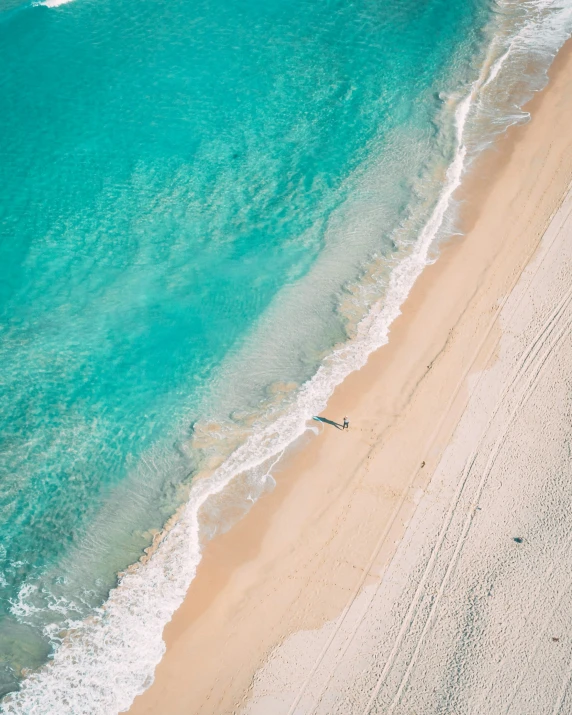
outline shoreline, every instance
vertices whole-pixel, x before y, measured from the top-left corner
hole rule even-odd
[[[561,107],[567,81],[572,77],[572,54],[569,42],[553,62],[548,86],[527,105],[533,119],[526,125],[512,127],[478,161],[463,188],[465,237],[452,239],[441,249],[438,261],[424,269],[391,329],[391,342],[370,356],[366,366],[346,379],[331,398],[324,416],[337,421],[346,413],[350,417],[349,433],[323,428],[318,438],[307,434],[275,471],[277,485],[274,492],[261,498],[238,524],[206,546],[199,569],[183,604],[165,630],[167,652],[157,668],[153,685],[135,701],[129,713],[233,712],[247,698],[253,675],[273,648],[298,631],[319,628],[339,615],[364,586],[378,581],[419,501],[462,413],[468,397],[467,375],[482,367],[481,344],[494,351],[500,333],[495,321],[499,300],[506,298],[533,254],[571,176],[572,135]],[[256,645],[249,639],[253,629],[258,633]],[[563,131],[545,130],[556,122]],[[544,180],[536,182],[535,166]]]

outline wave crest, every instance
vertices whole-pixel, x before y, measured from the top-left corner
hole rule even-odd
[[[269,425],[251,435],[208,479],[196,480],[177,521],[146,560],[129,569],[111,592],[108,601],[87,620],[70,624],[70,630],[57,647],[51,662],[24,680],[20,690],[6,697],[0,709],[7,715],[27,713],[88,715],[98,712],[113,713],[127,710],[135,697],[151,685],[156,665],[164,654],[163,629],[183,600],[201,559],[199,512],[209,498],[220,493],[239,475],[253,471],[259,480],[266,479],[271,466],[289,445],[306,431],[308,419],[323,410],[330,395],[349,373],[363,366],[372,352],[388,342],[390,325],[400,314],[402,305],[416,280],[430,259],[430,252],[438,236],[443,232],[447,217],[453,206],[452,197],[477,146],[467,141],[467,125],[483,107],[483,92],[494,89],[518,51],[545,52],[550,60],[567,37],[572,23],[572,6],[543,0],[538,3],[525,3],[529,17],[515,34],[491,45],[490,54],[477,79],[455,107],[456,153],[447,171],[444,187],[430,216],[412,250],[392,271],[385,299],[375,305],[359,325],[355,339],[342,346],[326,359],[314,376],[301,387],[291,409]],[[45,0],[40,4],[54,8],[72,0]],[[505,116],[503,129],[513,121]]]

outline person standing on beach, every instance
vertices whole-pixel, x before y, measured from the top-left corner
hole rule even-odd
[[[347,417],[345,416],[344,415],[343,422],[343,429],[349,429],[349,421]]]

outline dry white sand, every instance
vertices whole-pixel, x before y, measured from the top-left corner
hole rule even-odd
[[[243,712],[252,715],[291,713],[399,713],[479,713],[529,715],[572,712],[572,391],[572,190],[545,233],[541,250],[522,277],[501,311],[502,338],[488,368],[472,377],[470,401],[409,526],[404,539],[378,584],[364,589],[345,614],[316,632],[297,633],[279,647],[256,677],[252,698]]]
[[[549,87],[531,104],[532,122],[510,131],[490,160],[481,162],[468,189],[467,235],[446,247],[437,263],[422,274],[391,331],[390,342],[334,392],[325,416],[351,416],[351,429],[343,433],[327,427],[290,454],[276,474],[276,490],[258,501],[246,518],[208,545],[184,604],[164,631],[167,649],[152,686],[132,704],[132,715],[356,713],[517,715],[572,712],[572,607],[567,586],[572,574],[572,513],[570,471],[572,348],[571,336],[572,248],[567,191],[572,179],[572,55],[569,48],[558,56]]]

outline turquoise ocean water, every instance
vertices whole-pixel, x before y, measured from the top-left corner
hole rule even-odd
[[[231,525],[251,501],[272,486],[271,467],[285,446],[304,431],[307,418],[320,409],[333,386],[387,338],[387,329],[410,285],[455,220],[451,194],[471,160],[495,133],[523,116],[518,104],[543,83],[544,71],[569,30],[567,3],[495,3],[488,0],[206,0],[135,3],[131,0],[79,0],[25,4],[9,1],[0,12],[0,695],[23,689],[4,700],[5,712],[112,713],[128,706],[135,694],[148,684],[162,650],[161,631],[194,575],[202,540]],[[136,561],[177,509],[180,517],[149,562],[118,581],[118,573]],[[132,642],[138,643],[137,666],[125,655]]]

